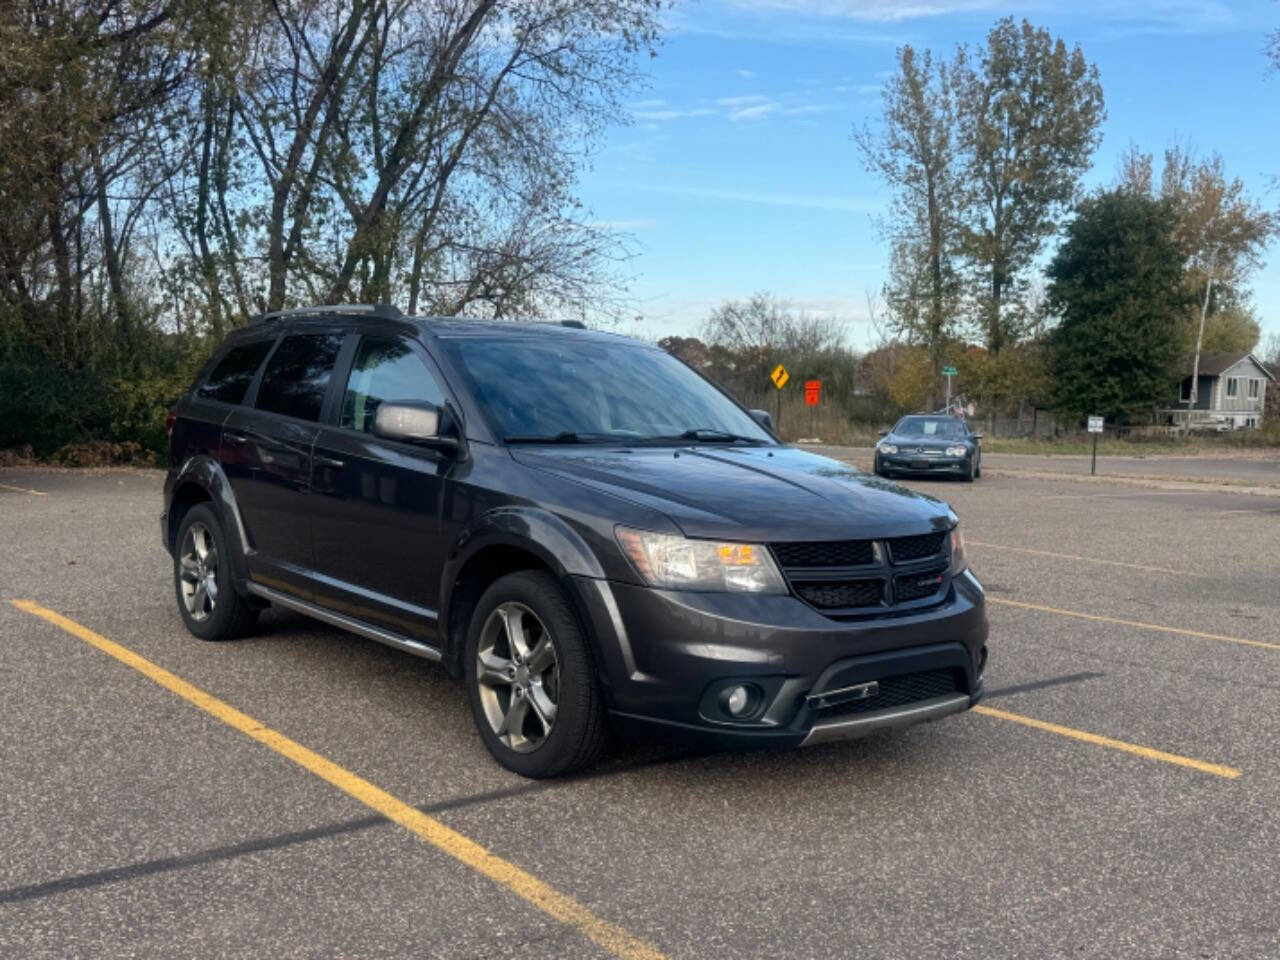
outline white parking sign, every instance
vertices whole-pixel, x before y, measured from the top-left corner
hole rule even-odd
[[[1102,416],[1089,416],[1087,429],[1089,433],[1103,433],[1104,419]]]

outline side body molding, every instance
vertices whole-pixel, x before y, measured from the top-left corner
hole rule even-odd
[[[247,558],[254,552],[245,529],[238,504],[228,478],[216,460],[205,454],[199,454],[187,459],[173,479],[171,496],[166,499],[170,504],[179,499],[184,486],[195,485],[204,491],[215,506],[226,532],[230,534],[231,556],[233,571],[237,578],[248,578]],[[177,547],[173,542],[176,531],[170,530],[168,546],[171,552]]]

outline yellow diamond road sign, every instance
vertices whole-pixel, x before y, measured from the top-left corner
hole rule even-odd
[[[782,389],[789,380],[791,376],[782,364],[778,364],[769,377],[778,389]]]

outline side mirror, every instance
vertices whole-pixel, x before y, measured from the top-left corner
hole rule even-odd
[[[978,434],[974,433],[976,434],[971,434],[972,439],[979,441],[983,438],[983,434]]]
[[[441,408],[423,401],[403,401],[399,402],[384,402],[377,408],[373,429],[374,435],[383,439],[426,446],[456,449],[459,445],[455,437],[441,435],[441,427],[444,419]]]
[[[887,429],[883,429],[878,432],[878,435],[882,437],[886,436],[891,432]]]
[[[752,409],[747,412],[756,422],[771,432],[773,432],[773,421],[769,412],[762,409]]]

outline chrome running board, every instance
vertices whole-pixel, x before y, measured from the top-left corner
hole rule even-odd
[[[442,659],[442,653],[438,648],[368,624],[362,621],[262,585],[251,580],[246,586],[250,593],[286,608],[386,645],[437,663]]]

